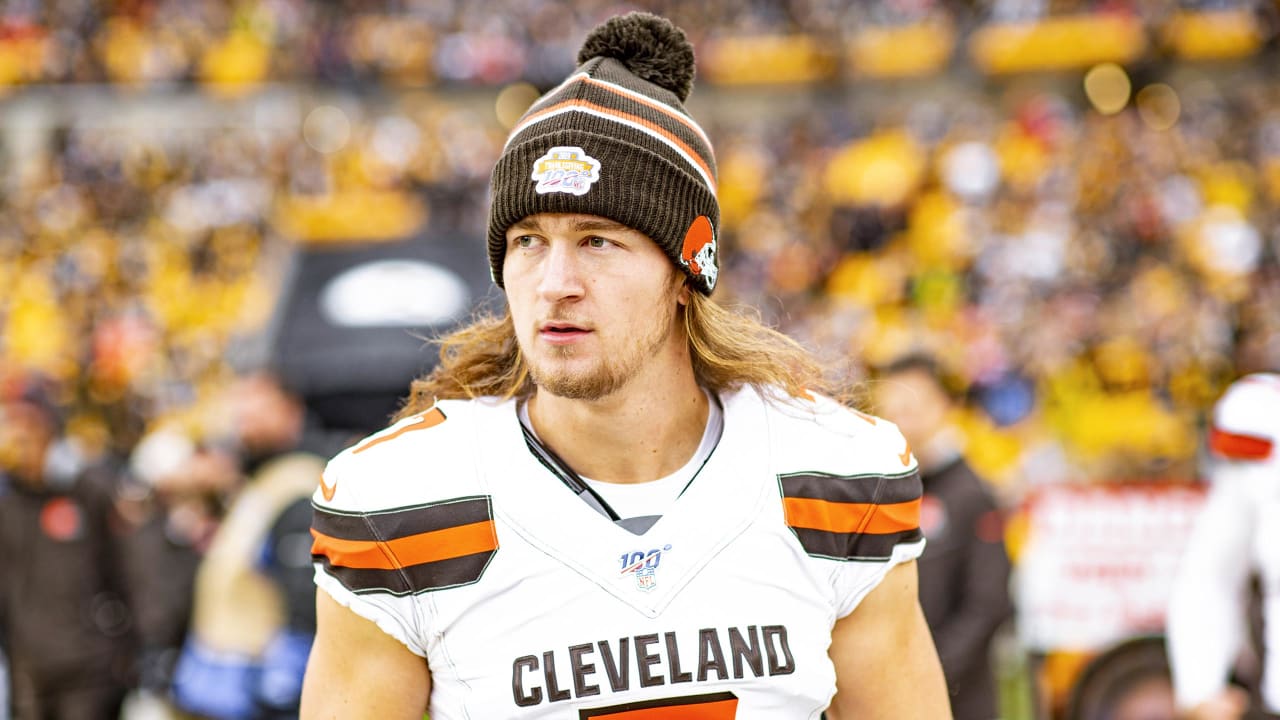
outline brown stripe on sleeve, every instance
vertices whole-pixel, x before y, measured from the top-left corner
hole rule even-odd
[[[422,565],[411,566],[397,571],[360,569],[332,565],[326,558],[321,557],[318,561],[326,573],[336,578],[347,588],[357,594],[382,593],[396,595],[406,595],[445,589],[472,584],[480,578],[495,553],[490,552],[463,556]]]
[[[453,499],[443,502],[364,513],[347,513],[314,505],[313,529],[322,534],[345,540],[389,540],[484,521],[492,518],[489,499],[486,495]]]
[[[883,535],[850,533],[845,534],[799,528],[791,528],[809,556],[840,560],[882,561],[890,559],[894,547],[899,544],[915,542],[923,536],[918,528],[906,532]]]
[[[476,582],[499,546],[489,497],[481,496],[367,514],[337,512],[317,506],[314,511],[312,556],[315,561],[353,592],[390,592],[394,594],[415,593]]]
[[[890,558],[894,545],[917,540],[921,537],[919,526],[922,485],[916,471],[898,475],[871,475],[839,476],[822,473],[796,473],[778,476],[785,520],[808,555],[841,560],[881,560]]]
[[[778,476],[784,497],[807,498],[846,503],[898,503],[918,499],[922,494],[922,485],[917,472],[913,470],[898,474],[867,474],[844,476],[817,472],[791,473]]]

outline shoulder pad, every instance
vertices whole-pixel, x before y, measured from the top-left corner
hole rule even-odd
[[[384,593],[402,595],[461,586],[478,581],[498,548],[491,498],[481,491],[475,464],[477,435],[494,406],[477,402],[443,401],[422,412],[402,420],[347,449],[329,462],[313,500],[312,555],[323,571],[353,593]]]
[[[916,462],[906,441],[895,424],[882,418],[852,409],[829,398],[818,396],[814,400],[781,406],[775,416],[781,420],[773,424],[786,470],[819,470],[844,474],[852,472],[896,475],[915,469]]]
[[[452,497],[474,493],[476,422],[484,423],[481,415],[490,408],[466,401],[441,401],[426,410],[403,419],[384,429],[368,436],[334,457],[325,469],[315,496],[316,505],[337,507],[353,511],[366,511],[406,504],[411,496],[415,500]]]

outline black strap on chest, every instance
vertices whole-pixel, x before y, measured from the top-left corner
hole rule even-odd
[[[634,533],[643,534],[643,530],[627,527],[619,514],[566,463],[549,448],[540,442],[535,433],[521,420],[519,424],[527,446],[540,463],[545,467],[590,507],[609,519]],[[714,452],[714,447],[680,492],[681,496],[699,475]],[[723,415],[723,406],[718,397],[712,393],[711,397]],[[716,437],[717,447],[720,438]]]
[[[526,444],[535,457],[573,492],[589,506],[615,523],[622,519],[599,494],[598,494],[573,470],[551,450],[543,445],[528,427],[521,423],[521,428]]]

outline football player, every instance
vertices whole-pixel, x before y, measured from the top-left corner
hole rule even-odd
[[[693,81],[694,52],[680,29],[657,16],[635,13],[610,19],[586,38],[574,73],[536,102],[513,129],[492,174],[488,247],[494,281],[506,291],[507,311],[499,318],[482,318],[443,339],[440,365],[415,385],[398,421],[331,460],[314,497],[318,632],[304,686],[303,717],[380,718],[513,718],[883,718],[936,720],[950,715],[940,664],[916,597],[921,487],[915,460],[896,426],[820,395],[822,369],[792,340],[708,300],[718,276],[715,158],[705,133],[683,108]]]
[[[1263,595],[1265,661],[1259,690],[1261,702],[1270,713],[1280,714],[1280,663],[1273,655],[1280,646],[1280,448],[1280,374],[1260,373],[1245,376],[1231,385],[1214,408],[1207,443],[1211,454],[1210,483],[1207,500],[1187,545],[1174,586],[1167,622],[1167,637],[1177,705],[1192,720],[1227,720],[1244,716],[1248,698],[1242,689],[1228,682],[1247,634],[1245,615],[1249,579],[1257,575]]]

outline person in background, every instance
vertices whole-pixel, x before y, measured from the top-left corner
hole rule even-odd
[[[128,555],[137,629],[141,644],[139,668],[139,697],[130,700],[165,704],[171,692],[175,667],[190,627],[196,573],[225,511],[225,505],[241,483],[235,456],[223,448],[197,442],[176,427],[159,426],[147,433],[131,452],[117,507],[133,527]],[[127,704],[126,710],[137,709]]]
[[[296,717],[304,668],[315,630],[315,606],[310,553],[310,497],[323,468],[323,459],[333,452],[326,435],[308,422],[306,405],[269,372],[254,372],[237,379],[227,394],[235,437],[232,445],[239,449],[244,485],[232,501],[197,572],[191,629],[174,677],[174,699],[179,708],[211,718],[238,720]]]
[[[1234,382],[1216,403],[1207,433],[1209,495],[1187,542],[1171,593],[1166,625],[1166,636],[1177,707],[1187,720],[1236,720],[1251,712],[1262,713],[1247,717],[1274,717],[1280,714],[1280,564],[1280,373],[1253,373]],[[1256,576],[1262,596],[1262,670],[1254,698],[1231,679],[1241,652],[1249,638],[1248,605],[1250,582]]]
[[[118,470],[107,462],[85,466],[72,445],[62,437],[60,414],[50,383],[36,377],[28,378],[17,395],[0,401],[0,474],[5,475],[0,496],[0,633],[10,665],[15,720],[114,720],[134,680],[136,644],[127,587],[124,542],[128,527],[115,512],[114,491]]]
[[[920,464],[924,492],[921,508],[921,527],[928,542],[919,563],[920,600],[941,659],[956,720],[991,720],[999,715],[991,658],[991,641],[998,628],[1013,612],[1008,588],[1010,565],[1003,543],[1001,513],[988,487],[965,461],[958,430],[950,423],[953,403],[940,378],[936,364],[929,356],[912,354],[892,362],[879,373],[874,389],[876,411],[899,426]]]
[[[6,648],[8,644],[5,635],[4,623],[0,621],[0,720],[11,720],[10,674]],[[5,473],[0,473],[0,498],[4,497],[9,491],[9,481]],[[0,592],[0,620],[6,616],[6,612],[4,607],[5,597]],[[0,577],[3,577],[3,564],[0,562]]]

